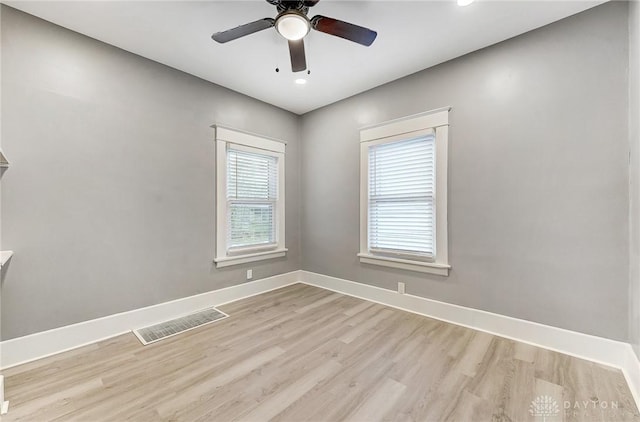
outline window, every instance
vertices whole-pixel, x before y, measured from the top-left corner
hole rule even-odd
[[[222,267],[284,256],[287,250],[284,245],[284,175],[285,143],[217,126],[216,131],[217,171],[217,243],[215,263],[217,267]]]
[[[227,249],[229,253],[243,250],[247,248],[272,247],[276,245],[275,219],[277,200],[278,160],[276,156],[240,150],[232,144],[227,144]]]
[[[448,276],[447,215],[447,167],[448,109],[443,109],[385,123],[361,130],[361,193],[360,262]]]

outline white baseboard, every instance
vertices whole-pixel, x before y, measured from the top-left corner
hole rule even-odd
[[[620,368],[625,376],[627,382],[636,402],[636,406],[640,409],[640,360],[629,343],[628,345],[627,350],[627,358],[625,363]]]
[[[622,369],[638,407],[640,409],[640,364],[630,344],[585,334],[515,318],[407,294],[400,294],[395,291],[380,288],[365,284],[306,271],[300,271],[300,278],[303,283],[363,299],[451,323],[570,355]]]
[[[479,310],[380,288],[365,284],[305,271],[294,271],[288,273],[143,308],[83,322],[1,342],[0,346],[2,350],[0,368],[7,368],[59,353],[129,332],[133,329],[150,325],[212,306],[217,306],[300,282],[455,324],[611,366],[621,369],[640,409],[640,362],[629,344]]]
[[[291,272],[208,292],[193,296],[83,322],[0,342],[1,354],[0,367],[4,369],[52,355],[126,333],[134,329],[147,326],[191,313],[208,307],[217,306],[244,298],[252,296],[299,282],[299,271]]]
[[[4,376],[0,374],[0,415],[6,414],[8,410],[8,408],[9,402],[4,400]]]

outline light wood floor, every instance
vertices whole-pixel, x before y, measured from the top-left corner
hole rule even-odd
[[[550,396],[558,405],[559,412],[544,421],[640,421],[639,415],[621,371],[579,359],[305,285],[295,285],[220,307],[231,317],[149,346],[142,346],[132,333],[5,371],[10,411],[1,421],[33,420],[117,421],[128,420],[151,421],[171,420],[190,421],[303,421],[369,421],[386,420],[409,421],[543,421],[543,417],[530,415],[531,402],[539,396]],[[564,410],[567,401],[572,409]]]

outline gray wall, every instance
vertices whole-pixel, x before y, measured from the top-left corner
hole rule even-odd
[[[630,253],[629,322],[629,339],[638,357],[640,358],[640,2],[630,2],[629,19],[629,116],[630,164]]]
[[[406,282],[408,293],[623,341],[628,338],[628,142],[627,73],[628,53],[627,4],[614,2],[347,99],[303,116],[302,137],[302,242],[303,269],[395,290],[398,281]],[[359,127],[444,106],[453,106],[450,118],[449,241],[451,273],[448,279],[358,263]]]
[[[6,271],[2,292],[2,335],[6,339],[241,283],[247,268],[254,268],[254,279],[299,269],[299,118],[293,114],[51,24],[2,5],[2,147],[12,163],[2,180],[2,247],[16,252]],[[287,257],[218,271],[212,263],[215,248],[214,205],[214,144],[211,124],[220,123],[287,141]]]
[[[640,277],[629,278],[629,248],[632,244],[631,269],[639,260],[629,236],[628,143],[638,146],[637,123],[628,125],[628,41],[626,3],[610,3],[541,29],[416,74],[300,117],[2,6],[2,147],[13,164],[2,179],[2,248],[17,252],[4,274],[2,293],[2,339],[10,338],[240,283],[248,267],[259,278],[300,268],[392,289],[403,280],[409,293],[616,339],[639,339],[637,294],[629,301],[626,293],[640,290]],[[450,138],[450,257],[453,270],[447,279],[358,263],[358,127],[443,106],[452,106]],[[288,141],[287,186],[287,258],[218,271],[214,267],[214,147],[210,124],[221,123]],[[638,219],[632,218],[632,234],[637,235]]]

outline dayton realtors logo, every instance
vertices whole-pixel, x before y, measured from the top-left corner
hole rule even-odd
[[[552,417],[559,415],[560,409],[556,401],[551,396],[543,395],[544,396],[539,396],[534,400],[530,403],[529,411],[533,417],[541,417],[543,422],[546,422],[546,419]]]
[[[600,418],[614,419],[625,413],[624,409],[620,409],[618,401],[601,401],[596,398],[583,401],[566,401],[562,402],[565,417],[578,418],[589,418],[596,417]],[[537,421],[539,417],[544,422],[552,420],[556,417],[561,416],[561,409],[557,401],[552,397],[548,395],[542,395],[535,398],[531,403],[529,407],[529,412]]]
[[[620,409],[618,401],[601,401],[597,398],[592,398],[588,400],[576,401],[564,401],[565,416],[575,418],[592,418],[594,417],[608,419],[617,419],[628,412],[624,409]]]

